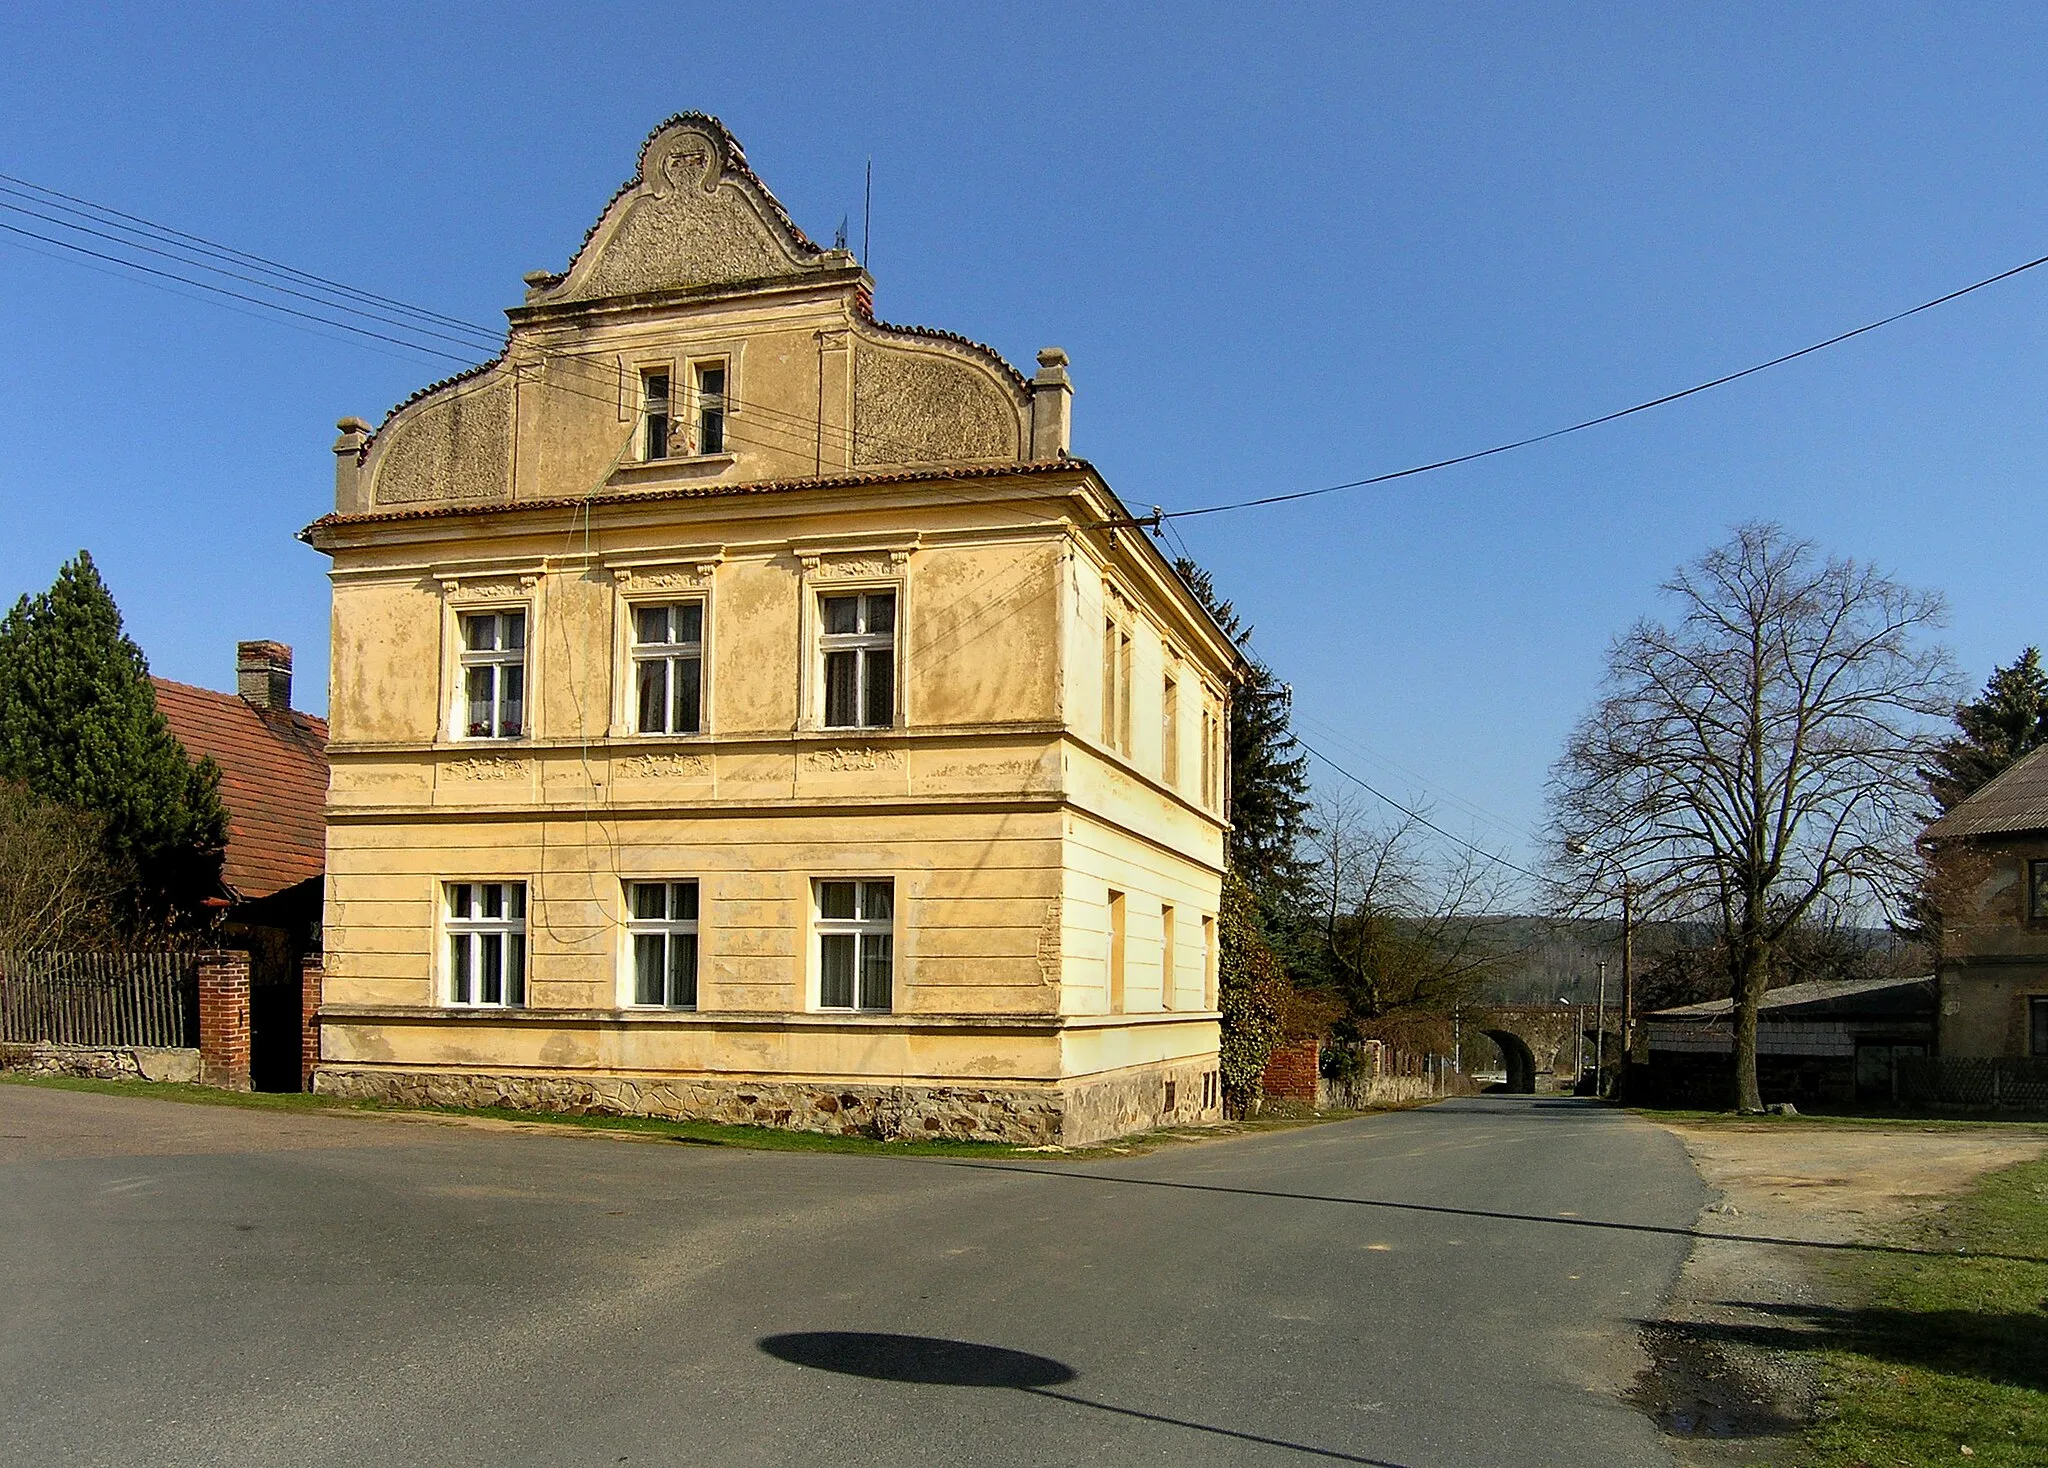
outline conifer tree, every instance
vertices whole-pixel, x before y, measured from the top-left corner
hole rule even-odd
[[[1228,811],[1232,823],[1229,862],[1251,887],[1269,920],[1293,913],[1299,905],[1308,872],[1299,852],[1310,807],[1307,761],[1291,735],[1289,710],[1278,677],[1249,651],[1250,629],[1243,626],[1232,603],[1218,596],[1212,577],[1189,559],[1180,559],[1175,567],[1221,628],[1246,656],[1251,673],[1231,701]]]
[[[1944,813],[2026,754],[2048,741],[2048,672],[2043,669],[2038,649],[2029,645],[2010,666],[1995,668],[1978,699],[1957,705],[1953,716],[1959,732],[1941,742],[1928,766],[1918,773]]]
[[[157,709],[144,655],[123,630],[120,613],[88,553],[81,551],[45,593],[22,597],[0,623],[0,778],[18,781],[39,797],[98,817],[109,858],[136,873],[128,922],[135,928],[190,930],[205,922],[205,899],[217,895],[228,821],[219,794],[220,772],[210,759],[192,763]]]

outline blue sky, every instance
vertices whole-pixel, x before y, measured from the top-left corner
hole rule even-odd
[[[874,157],[877,312],[986,339],[1020,365],[1049,342],[1072,353],[1077,443],[1132,505],[1176,508],[1354,478],[1548,429],[1798,346],[2048,251],[2048,11],[2028,6],[991,6],[561,7],[146,7],[21,4],[0,19],[0,169],[458,317],[495,322],[529,269],[562,267],[658,120],[685,108],[719,114],[802,226],[823,239],[850,213],[858,249],[862,167]],[[1745,517],[1763,516],[1950,596],[1950,641],[1972,683],[2043,635],[2041,480],[2048,444],[2048,270],[1839,349],[1656,413],[1482,464],[1293,507],[1183,522],[1178,533],[1257,626],[1256,648],[1295,688],[1303,733],[1367,778],[1519,861],[1531,858],[1545,771],[1592,694],[1608,638],[1653,604],[1657,581]],[[0,594],[40,588],[79,546],[92,549],[157,672],[229,687],[235,639],[274,635],[297,646],[302,704],[324,704],[326,562],[291,537],[330,505],[334,419],[382,412],[445,370],[187,300],[0,243]]]

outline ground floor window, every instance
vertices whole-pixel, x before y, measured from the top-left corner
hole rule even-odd
[[[2048,996],[2035,997],[2030,1000],[2030,1055],[2037,1057],[2048,1058]]]
[[[697,1003],[699,891],[696,880],[629,883],[629,931],[632,948],[634,1005],[693,1009]]]
[[[894,899],[891,880],[820,880],[815,884],[819,975],[819,1008],[828,1010],[887,1011],[892,1007]]]
[[[525,1000],[526,940],[526,886],[517,882],[454,882],[446,885],[447,992],[450,1005],[472,1007],[522,1007]]]

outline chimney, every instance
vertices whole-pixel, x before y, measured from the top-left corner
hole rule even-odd
[[[257,640],[237,642],[237,694],[260,711],[289,711],[291,707],[292,648],[274,641]]]
[[[1068,456],[1071,439],[1071,407],[1073,391],[1067,372],[1068,356],[1062,348],[1048,347],[1036,354],[1040,369],[1031,382],[1031,456],[1034,461],[1050,461]]]
[[[363,451],[373,435],[370,425],[362,419],[351,416],[338,420],[339,436],[332,449],[336,457],[335,504],[336,512],[344,514],[363,511],[371,508],[364,498],[366,488],[361,464]]]

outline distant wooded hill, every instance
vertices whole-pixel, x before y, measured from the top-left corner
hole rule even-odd
[[[1607,1002],[1620,1003],[1621,926],[1618,920],[1561,920],[1535,916],[1501,916],[1484,920],[1488,941],[1502,957],[1482,986],[1479,998],[1500,1003],[1594,1003],[1597,997],[1597,965],[1607,962]],[[1643,1010],[1725,996],[1726,988],[1714,955],[1714,930],[1702,923],[1646,922],[1636,925],[1634,949],[1638,1009]],[[1904,977],[1931,971],[1925,948],[1903,940],[1886,928],[1842,926],[1808,932],[1789,951],[1772,987],[1819,978]]]

